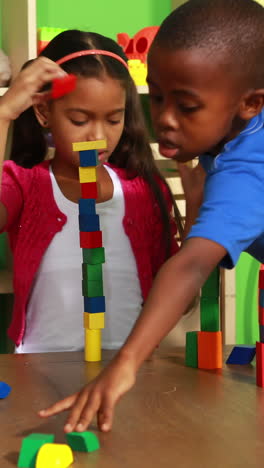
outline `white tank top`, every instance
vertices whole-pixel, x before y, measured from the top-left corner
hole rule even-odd
[[[35,279],[27,309],[25,334],[22,342],[16,349],[17,353],[51,352],[62,351],[75,351],[83,349],[84,345],[83,316],[83,301],[81,284],[82,276],[82,250],[79,245],[78,204],[70,201],[62,194],[50,166],[50,173],[54,197],[59,209],[67,216],[67,221],[62,230],[56,234],[44,255]],[[100,218],[100,226],[103,233],[103,243],[105,250],[106,262],[103,266],[103,278],[104,292],[106,299],[105,328],[102,332],[102,348],[111,349],[119,348],[124,342],[131,330],[140,312],[143,300],[137,271],[136,262],[131,247],[130,242],[123,229],[124,205],[124,198],[121,183],[116,173],[109,166],[104,166],[112,180],[114,189],[112,199],[96,205],[96,211]]]

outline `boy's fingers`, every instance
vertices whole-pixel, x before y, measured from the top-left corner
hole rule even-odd
[[[101,406],[100,411],[99,409],[97,420],[99,429],[103,431],[104,432],[111,430],[113,424],[114,404],[113,400],[107,399],[105,399],[105,400]]]
[[[46,409],[39,411],[39,416],[44,417],[48,417],[52,415],[54,415],[66,410],[70,409],[78,398],[79,393],[76,393],[54,404]]]
[[[100,395],[89,396],[87,389],[80,392],[78,399],[75,404],[67,420],[64,430],[68,432],[75,430],[80,432],[85,430],[90,424],[100,405]]]

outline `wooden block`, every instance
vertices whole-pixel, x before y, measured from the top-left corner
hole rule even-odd
[[[254,359],[256,352],[256,347],[254,346],[235,346],[229,356],[226,362],[226,364],[232,364],[243,365],[250,364],[253,359]]]
[[[100,448],[100,444],[98,439],[96,435],[93,433],[89,431],[85,431],[83,432],[74,432],[66,433],[66,438],[69,445],[73,451],[92,452]]]
[[[91,199],[80,198],[78,203],[79,205],[79,214],[82,215],[95,215],[96,213],[96,206],[95,199],[91,198]]]
[[[264,289],[264,266],[262,265],[260,266],[259,275],[259,280],[258,285],[259,289]]]
[[[86,248],[82,250],[83,258],[83,263],[94,264],[104,263],[105,261],[105,254],[104,247],[100,247],[98,248],[94,248],[86,249]]]
[[[37,455],[36,462],[36,468],[49,468],[47,467],[53,468],[57,467],[64,468],[70,467],[74,461],[73,454],[71,447],[67,444],[47,443],[41,447]]]
[[[198,332],[198,368],[203,369],[215,369],[222,368],[222,331],[212,332],[200,331],[202,332]]]
[[[79,167],[79,179],[81,184],[84,183],[89,183],[96,182],[97,178],[96,169],[96,167]]]
[[[256,382],[257,386],[262,387],[264,387],[264,343],[258,342],[256,342]]]
[[[82,198],[87,199],[97,199],[98,195],[97,183],[95,182],[92,182],[88,183],[82,183],[81,186],[81,190]]]
[[[264,325],[264,307],[258,306],[258,321],[260,325]]]
[[[219,296],[219,269],[217,266],[213,272],[212,272],[203,286],[201,296],[203,297],[218,298]]]
[[[204,331],[209,331],[214,332],[219,331],[219,321],[220,319],[218,298],[206,297],[201,297],[200,302],[200,318],[201,330]]]
[[[95,330],[91,330],[87,327],[85,330],[85,361],[90,362],[96,362],[101,360],[101,330],[99,329]]]
[[[96,141],[79,142],[73,143],[72,148],[73,146],[73,151],[83,151],[97,149],[105,149],[107,148],[107,144],[106,140],[94,140]]]
[[[83,150],[79,152],[80,166],[82,167],[97,166],[98,164],[98,151],[96,150]]]
[[[103,296],[90,297],[84,296],[84,311],[87,313],[98,313],[105,312],[105,297]]]
[[[98,264],[92,265],[84,263],[82,265],[82,271],[83,279],[91,281],[103,281],[103,277],[102,264]]]
[[[84,214],[80,214],[78,218],[79,220],[79,227],[80,231],[87,232],[101,231],[100,230],[100,228],[99,215],[95,214],[95,215]]]
[[[197,368],[198,366],[198,332],[194,331],[192,331],[186,333],[186,337],[185,358],[185,365],[189,367],[192,367]]]
[[[104,296],[103,287],[103,282],[101,281],[96,281],[82,280],[82,292],[83,296],[92,297]]]
[[[102,231],[88,232],[82,232],[81,230],[80,235],[80,247],[84,249],[91,249],[95,248],[102,247]]]
[[[84,328],[88,328],[92,330],[95,329],[103,329],[105,325],[105,315],[102,311],[102,313],[90,313],[84,312],[83,314],[84,324]]]
[[[20,468],[35,468],[36,459],[38,451],[44,444],[48,443],[52,443],[54,440],[54,435],[48,434],[33,433],[23,439],[22,442],[17,466]]]

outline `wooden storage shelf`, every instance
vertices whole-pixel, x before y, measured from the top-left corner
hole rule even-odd
[[[8,270],[0,270],[0,294],[9,294],[13,293],[12,273],[12,272]]]

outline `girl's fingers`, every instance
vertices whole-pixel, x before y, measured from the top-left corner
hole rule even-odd
[[[78,398],[79,394],[79,392],[65,398],[65,399],[59,401],[54,404],[46,409],[39,411],[39,416],[44,417],[48,417],[59,413],[63,411],[65,411],[71,408],[75,403]]]
[[[103,402],[100,409],[99,409],[97,418],[98,424],[99,429],[104,432],[107,432],[111,430],[113,423],[114,408],[115,404],[113,400],[108,398],[106,398]]]

